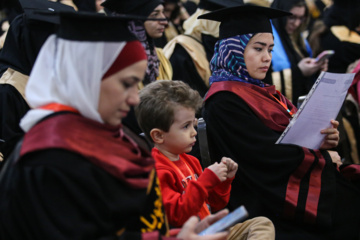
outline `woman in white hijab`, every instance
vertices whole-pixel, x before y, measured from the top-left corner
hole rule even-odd
[[[49,37],[40,52],[30,77],[26,92],[27,99],[32,108],[20,122],[26,134],[4,167],[0,177],[0,239],[165,239],[169,232],[163,209],[157,178],[153,170],[154,160],[121,130],[121,122],[132,106],[139,102],[137,85],[144,77],[147,65],[145,50],[129,31],[122,18],[99,15],[74,13],[64,13],[60,15],[61,25],[58,33]],[[198,225],[196,218],[190,219],[178,236],[184,239],[194,239],[198,237],[194,229],[210,223],[227,213],[223,212]],[[223,239],[227,233],[222,233],[202,239]]]

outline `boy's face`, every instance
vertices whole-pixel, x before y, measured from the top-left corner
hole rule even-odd
[[[166,151],[172,154],[177,155],[183,153],[187,153],[191,151],[196,141],[196,137],[197,133],[194,127],[195,123],[195,110],[187,108],[181,106],[177,106],[174,111],[174,122],[171,126],[168,132],[164,132],[164,138],[163,136],[164,141],[161,147]]]

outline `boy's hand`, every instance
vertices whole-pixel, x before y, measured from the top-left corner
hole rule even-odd
[[[223,162],[219,163],[216,162],[208,167],[209,170],[213,171],[215,175],[219,178],[221,182],[225,181],[227,178],[228,173],[228,169],[226,165],[227,164],[221,163]]]
[[[230,158],[224,157],[220,161],[226,165],[228,170],[227,173],[227,178],[233,178],[235,175],[238,169],[238,164]]]

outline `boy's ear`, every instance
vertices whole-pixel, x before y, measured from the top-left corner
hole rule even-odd
[[[161,129],[155,128],[150,131],[150,135],[154,143],[159,144],[163,143],[164,142],[163,135],[164,137],[163,132]]]

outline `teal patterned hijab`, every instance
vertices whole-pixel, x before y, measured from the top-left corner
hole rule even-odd
[[[237,81],[249,83],[262,87],[266,85],[260,80],[250,77],[244,59],[244,54],[245,48],[248,43],[254,34],[245,34],[233,37],[222,39],[217,42],[215,46],[214,53],[213,57],[210,63],[210,67],[213,75],[209,78],[210,86],[213,82],[228,81]]]

